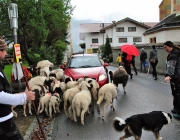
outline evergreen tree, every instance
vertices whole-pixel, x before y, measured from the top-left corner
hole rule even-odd
[[[105,46],[104,52],[104,56],[107,60],[108,62],[112,62],[112,50],[111,46],[109,42],[109,38],[107,35]]]

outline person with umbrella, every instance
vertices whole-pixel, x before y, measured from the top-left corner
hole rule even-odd
[[[126,71],[130,76],[131,80],[133,78],[133,74],[131,72],[131,66],[130,66],[132,59],[132,55],[130,55],[125,52],[122,53],[122,58],[124,65],[124,67]]]

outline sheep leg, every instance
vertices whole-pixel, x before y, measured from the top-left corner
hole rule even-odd
[[[37,115],[38,114],[40,113],[41,103],[40,101],[39,103]]]
[[[55,102],[53,105],[54,113],[56,113],[56,111]]]
[[[110,101],[108,100],[107,99],[104,105],[103,113],[102,118],[104,121],[104,118],[107,106],[110,104]]]
[[[45,105],[45,111],[47,116],[49,116],[48,107],[48,105]]]
[[[26,113],[26,107],[27,103],[26,101],[23,105],[23,110],[24,112],[23,113],[25,117],[27,116]]]
[[[124,94],[125,93],[126,93],[125,89],[125,85],[123,85]]]
[[[97,108],[99,115],[100,113],[100,105],[104,98],[103,96],[100,96],[97,102]]]
[[[12,104],[11,109],[13,113],[14,117],[17,117],[17,114],[14,110],[15,107],[17,107],[13,105]]]
[[[81,112],[81,125],[84,125],[84,116],[85,112],[89,109],[83,108]]]
[[[113,103],[113,98],[111,103],[112,105],[113,111],[115,111],[115,109]]]
[[[56,107],[56,111],[59,113],[61,113],[59,109],[59,103]]]
[[[53,105],[49,104],[49,114],[51,120],[52,118],[52,106]]]
[[[75,108],[71,108],[73,109],[73,116],[74,122],[77,122],[76,113],[76,112]]]
[[[44,110],[44,102],[41,102],[41,108],[40,112],[41,114]]]
[[[71,105],[68,109],[69,115],[69,119],[70,117],[73,121],[73,111]]]
[[[65,100],[64,105],[64,109],[66,116],[70,117],[68,116],[70,116],[67,109],[67,102]],[[70,108],[70,107],[69,106],[69,108]],[[70,111],[69,110],[69,112],[70,112]]]
[[[30,100],[28,103],[29,114],[32,115],[31,108],[31,106],[32,102]]]

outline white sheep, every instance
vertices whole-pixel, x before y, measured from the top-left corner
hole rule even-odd
[[[37,64],[37,68],[36,66],[37,70],[39,67],[41,69],[45,67],[49,67],[53,68],[54,66],[54,64],[48,60],[41,60],[43,61],[39,61]]]
[[[60,97],[58,93],[54,93],[51,97],[50,99],[49,106],[49,115],[51,120],[52,118],[52,112],[54,109],[54,113],[61,113],[59,109],[60,103],[62,100],[61,101]]]
[[[82,81],[80,84],[81,88],[81,91],[77,93],[74,97],[72,101],[72,106],[73,114],[74,122],[77,122],[77,120],[76,116],[81,116],[81,124],[84,125],[84,115],[87,110],[89,114],[90,113],[89,110],[89,106],[91,102],[91,94],[88,88],[90,88],[90,86],[86,81]]]
[[[72,100],[76,93],[77,95],[78,91],[79,93],[81,89],[80,85],[75,87],[74,87],[66,90],[63,95],[64,107],[64,109],[66,116],[71,117],[72,117],[71,108]]]
[[[64,73],[63,69],[59,68],[57,69],[53,69],[55,70],[50,71],[50,75],[53,74],[55,74],[57,80],[62,81],[64,81]]]
[[[49,116],[48,110],[49,104],[50,99],[52,95],[50,94],[52,93],[46,93],[44,96],[40,97],[38,109],[38,114],[43,112],[45,110],[47,116]]]
[[[38,75],[42,76],[49,77],[50,73],[49,67],[45,67],[40,69],[40,74]]]
[[[76,81],[71,81],[73,80],[69,77],[67,77],[66,79],[65,77],[66,88],[69,89],[79,85],[79,82],[80,84],[83,80],[84,82],[84,78],[80,78]]]
[[[128,80],[128,75],[124,67],[123,66],[119,66],[119,67],[114,73],[111,71],[109,71],[111,81],[113,81],[113,82],[116,86],[117,88],[118,86],[118,84],[122,84],[124,92],[125,93],[126,93],[125,88],[127,84]]]
[[[117,91],[116,87],[113,83],[109,83],[107,84],[106,84],[99,89],[98,96],[98,100],[97,102],[99,115],[100,113],[100,105],[104,99],[104,102],[105,100],[104,107],[102,117],[103,120],[104,118],[107,106],[111,103],[113,108],[113,112],[115,110],[113,104],[113,99],[117,97]]]
[[[65,82],[60,82],[60,87],[63,93],[65,92],[67,88]]]
[[[94,114],[94,111],[95,105],[98,99],[98,97],[99,85],[97,81],[91,78],[85,78],[85,81],[89,83],[91,86],[90,93],[91,91],[92,99],[92,111]]]

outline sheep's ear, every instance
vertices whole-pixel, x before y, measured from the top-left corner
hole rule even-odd
[[[88,83],[91,83],[92,81],[93,80],[88,80]]]

